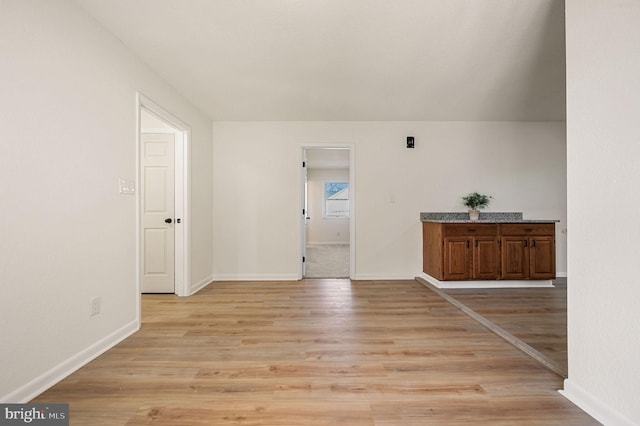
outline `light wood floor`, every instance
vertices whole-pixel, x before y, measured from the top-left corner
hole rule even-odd
[[[597,423],[559,394],[563,379],[478,324],[417,281],[306,280],[298,282],[217,282],[190,298],[180,298],[170,295],[144,295],[143,300],[143,326],[140,331],[37,398],[34,402],[70,402],[71,425],[206,425],[588,425]]]
[[[566,377],[567,365],[567,283],[566,278],[554,280],[554,288],[516,288],[494,289],[448,289],[443,291],[514,336],[532,347],[557,366],[556,371],[561,371]]]

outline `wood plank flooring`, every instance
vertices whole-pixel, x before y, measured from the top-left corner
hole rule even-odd
[[[597,423],[556,391],[562,387],[562,379],[478,324],[417,281],[304,280],[297,282],[216,282],[188,299],[169,295],[143,295],[143,329],[38,397],[34,402],[69,402],[72,425],[480,425],[588,425]]]
[[[451,289],[441,290],[446,293],[541,353],[566,376],[567,367],[567,282],[566,278],[554,279],[554,287],[544,288],[467,289]]]

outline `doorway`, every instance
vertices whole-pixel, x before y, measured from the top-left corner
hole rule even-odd
[[[188,296],[188,255],[188,202],[187,198],[188,176],[188,144],[190,132],[188,126],[149,99],[139,94],[138,103],[138,141],[137,145],[138,181],[137,237],[138,247],[137,265],[139,293],[171,293],[181,296]]]
[[[355,251],[353,245],[353,213],[354,201],[352,155],[352,147],[305,147],[303,151],[303,177],[304,181],[303,212],[303,247],[302,278],[351,278],[353,274],[353,261]]]

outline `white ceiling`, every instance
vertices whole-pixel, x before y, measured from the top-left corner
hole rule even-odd
[[[565,119],[564,1],[558,0],[74,0],[171,84],[214,120],[340,120],[537,121]]]

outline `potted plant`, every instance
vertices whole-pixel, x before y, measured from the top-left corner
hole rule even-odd
[[[462,196],[463,204],[469,208],[469,216],[472,221],[478,220],[480,214],[479,210],[485,208],[489,203],[492,197],[487,195],[480,194],[477,192],[475,192],[463,197]]]

